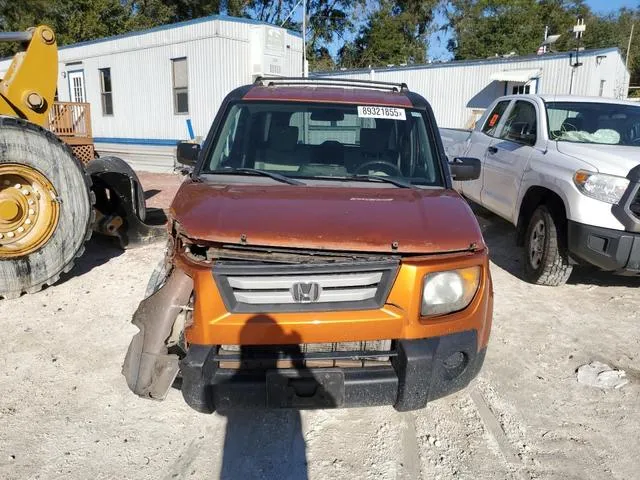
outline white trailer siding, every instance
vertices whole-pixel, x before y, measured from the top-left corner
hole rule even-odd
[[[116,154],[140,168],[170,172],[174,166],[173,147],[178,140],[189,138],[186,120],[190,119],[195,136],[205,136],[223,99],[233,88],[253,82],[256,75],[300,76],[302,66],[302,41],[298,34],[274,26],[248,20],[214,16],[67,46],[59,47],[58,97],[59,101],[72,101],[70,76],[83,75],[85,100],[90,103],[93,134],[97,149],[101,155]],[[187,58],[188,90],[188,114],[174,113],[172,59]],[[112,88],[113,115],[105,115],[102,108],[100,71],[104,68],[110,68]],[[0,72],[6,71],[11,60],[0,61]]]
[[[340,77],[406,83],[410,89],[424,96],[431,103],[439,126],[451,128],[467,128],[495,98],[511,92],[506,90],[517,83],[494,80],[490,77],[512,70],[538,70],[537,78],[530,81],[531,93],[550,94],[569,94],[618,98],[626,98],[629,82],[629,74],[617,48],[579,52],[579,60],[583,65],[574,69],[570,65],[569,53],[548,54],[543,56],[533,56],[439,63],[417,66],[323,72],[316,73],[315,76]]]

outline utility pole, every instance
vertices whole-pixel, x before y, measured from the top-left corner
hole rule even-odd
[[[302,6],[303,4],[302,13],[302,44],[303,54],[302,75],[304,78],[308,77],[308,67],[306,53],[306,6],[307,2],[306,0],[302,0]]]
[[[626,54],[626,59],[625,64],[627,69],[628,69],[630,53],[633,35],[635,23],[632,23],[631,28],[630,36],[629,37],[628,46]]]

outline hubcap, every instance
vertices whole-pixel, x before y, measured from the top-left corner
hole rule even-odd
[[[57,193],[49,180],[39,172],[27,166],[19,164],[1,164],[0,169],[0,257],[8,257],[26,255],[38,249],[48,241],[58,223],[59,215],[59,203],[57,199]]]
[[[543,220],[539,220],[532,229],[529,245],[529,260],[532,266],[537,269],[541,265],[545,245],[546,231],[545,225]]]

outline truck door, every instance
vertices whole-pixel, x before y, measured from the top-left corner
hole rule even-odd
[[[479,203],[481,200],[481,194],[483,182],[484,168],[485,158],[487,150],[497,134],[503,115],[509,106],[510,100],[505,100],[497,103],[488,116],[484,117],[480,122],[484,122],[481,127],[474,130],[470,139],[470,147],[465,156],[481,159],[482,165],[481,176],[476,180],[463,182],[459,182],[464,195],[473,200]]]
[[[506,114],[506,119],[498,132],[498,138],[494,139],[488,147],[483,164],[483,189],[481,195],[481,203],[488,208],[508,220],[513,220],[514,211],[522,178],[532,156],[538,136],[538,124],[535,104],[527,100],[516,100]]]

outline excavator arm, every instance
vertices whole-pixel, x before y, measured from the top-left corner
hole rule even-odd
[[[0,115],[12,116],[24,119],[41,126],[46,124],[48,111],[53,102],[56,89],[58,69],[58,56],[55,35],[52,29],[47,26],[42,25],[23,32],[0,32],[0,41],[17,41],[27,45],[26,50],[16,54],[4,77],[0,82]]]

